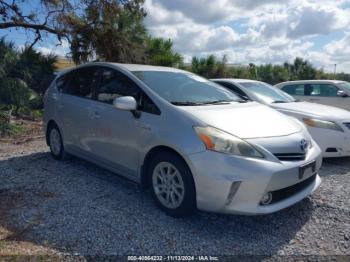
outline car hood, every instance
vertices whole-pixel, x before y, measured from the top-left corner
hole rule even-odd
[[[304,102],[293,102],[289,103],[283,103],[271,104],[272,107],[280,111],[287,113],[289,112],[298,113],[305,115],[315,116],[323,119],[334,120],[350,120],[350,112],[336,107],[328,106],[314,103]]]
[[[194,116],[207,124],[244,139],[284,136],[292,134],[301,131],[301,127],[298,125],[288,117],[269,107],[255,102],[251,102],[247,103],[232,103],[228,105],[216,105],[194,106],[181,106],[180,108]]]

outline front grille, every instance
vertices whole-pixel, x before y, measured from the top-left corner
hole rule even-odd
[[[274,191],[271,191],[272,195],[272,200],[270,204],[272,204],[278,202],[287,198],[293,195],[298,193],[310,185],[314,182],[316,178],[316,174],[315,174],[301,182],[296,184],[289,187],[288,187]]]
[[[284,161],[298,161],[305,160],[306,154],[300,153],[278,153],[274,154],[279,160]]]
[[[343,123],[346,127],[350,129],[350,122],[345,122],[347,123]]]

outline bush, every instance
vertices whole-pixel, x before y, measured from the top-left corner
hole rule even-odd
[[[0,137],[13,137],[18,136],[22,134],[28,130],[24,127],[24,126],[16,124],[5,123],[1,123],[0,121]]]
[[[54,56],[45,56],[35,50],[28,48],[18,51],[11,42],[6,42],[4,38],[0,38],[0,105],[13,106],[15,113],[26,112],[31,112],[31,109],[41,109],[43,105],[42,97],[54,76],[56,57]]]

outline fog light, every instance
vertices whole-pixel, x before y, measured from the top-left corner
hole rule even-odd
[[[261,199],[261,202],[260,200],[261,205],[267,205],[271,203],[272,201],[272,193],[270,192],[266,192],[268,193],[265,193]]]

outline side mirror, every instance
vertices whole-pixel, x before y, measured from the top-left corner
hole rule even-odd
[[[346,92],[342,90],[338,90],[337,92],[337,96],[344,97],[349,97],[349,96]]]
[[[123,96],[121,97],[115,98],[113,102],[114,107],[120,110],[131,111],[135,111],[137,108],[137,103],[134,97],[128,96]]]

